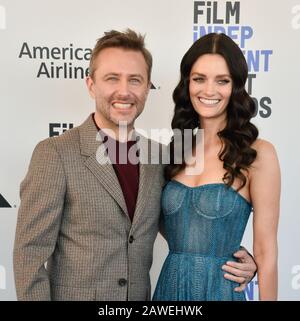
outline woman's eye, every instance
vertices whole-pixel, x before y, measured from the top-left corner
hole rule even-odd
[[[193,78],[193,81],[198,82],[203,82],[204,80],[205,79],[201,77],[200,77]]]
[[[218,83],[221,84],[226,84],[230,82],[229,80],[225,79],[223,80],[219,80]]]

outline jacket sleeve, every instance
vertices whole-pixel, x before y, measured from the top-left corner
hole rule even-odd
[[[51,300],[50,281],[45,264],[54,251],[57,240],[64,205],[64,201],[66,190],[66,180],[62,160],[50,138],[39,143],[34,150],[27,175],[21,184],[20,191],[21,202],[18,214],[14,248],[14,272],[17,296],[18,300]]]

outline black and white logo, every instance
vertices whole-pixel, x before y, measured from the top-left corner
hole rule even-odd
[[[73,123],[50,123],[49,126],[49,137],[58,136],[62,134],[66,131],[73,128]]]
[[[0,196],[0,208],[11,208],[11,206],[8,202],[2,195],[1,193]]]

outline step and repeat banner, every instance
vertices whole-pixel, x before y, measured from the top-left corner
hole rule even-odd
[[[257,104],[257,112],[254,121],[260,131],[260,137],[272,142],[278,153],[282,175],[281,213],[278,238],[279,246],[279,300],[300,300],[300,228],[299,201],[300,167],[299,132],[300,108],[299,98],[300,88],[300,0],[272,1],[249,0],[233,1],[153,0],[97,0],[77,1],[0,0],[0,193],[0,300],[16,300],[13,272],[12,253],[19,202],[19,186],[26,173],[33,149],[39,141],[51,136],[59,135],[69,129],[82,123],[94,109],[94,103],[89,97],[85,84],[91,50],[97,40],[104,32],[112,29],[123,30],[129,27],[146,35],[146,43],[154,58],[152,81],[153,85],[144,112],[137,121],[136,127],[148,131],[152,128],[169,128],[173,111],[172,92],[179,78],[179,64],[184,53],[196,39],[209,32],[224,32],[237,42],[245,54],[249,68],[249,78],[246,88]],[[154,249],[154,260],[151,272],[151,282],[154,289],[162,263],[167,254],[167,243],[158,235]],[[258,300],[258,286],[255,278],[248,286],[246,294],[248,300]],[[252,252],[252,223],[250,219],[242,244]]]

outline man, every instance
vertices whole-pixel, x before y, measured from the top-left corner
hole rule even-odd
[[[39,143],[34,151],[27,175],[21,185],[21,202],[17,225],[14,253],[14,266],[17,295],[19,300],[149,300],[151,292],[149,272],[152,262],[153,245],[159,228],[160,196],[164,182],[162,165],[149,164],[141,161],[147,153],[149,141],[141,137],[137,145],[134,129],[134,122],[143,110],[151,84],[152,56],[144,46],[143,37],[130,30],[123,33],[115,31],[109,32],[99,39],[93,51],[90,63],[90,75],[86,81],[89,92],[96,103],[96,111],[80,126],[70,130],[59,137],[49,138]],[[253,276],[256,266],[246,251],[239,251],[237,255],[246,263],[233,263],[227,266],[228,278],[242,283],[240,290],[244,288],[247,281]],[[126,161],[132,149],[136,148],[137,162],[121,162],[118,151],[125,147]],[[123,128],[131,139],[128,145],[120,133]],[[111,151],[111,145],[117,146],[115,156]]]

